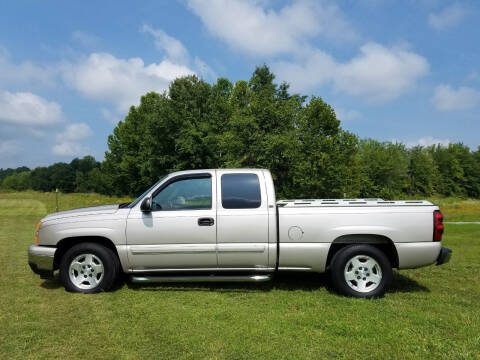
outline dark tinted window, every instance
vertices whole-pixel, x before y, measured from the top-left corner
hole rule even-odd
[[[261,203],[260,185],[259,183],[258,176],[254,174],[225,174],[221,176],[222,199],[222,206],[226,209],[235,209],[256,208],[260,207]]]

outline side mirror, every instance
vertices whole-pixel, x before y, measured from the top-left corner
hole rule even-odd
[[[142,202],[140,207],[141,211],[146,212],[150,212],[152,209],[152,198],[150,197],[146,197]]]

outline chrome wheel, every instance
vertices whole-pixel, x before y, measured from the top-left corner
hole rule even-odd
[[[104,274],[104,267],[103,263],[98,256],[90,253],[86,254],[82,254],[75,257],[72,261],[69,266],[69,276],[72,283],[77,287],[81,289],[87,290],[95,288],[102,281]]]
[[[357,255],[347,261],[344,271],[344,278],[348,285],[354,290],[363,293],[371,292],[380,285],[382,278],[382,272],[379,263],[373,258],[367,255]]]

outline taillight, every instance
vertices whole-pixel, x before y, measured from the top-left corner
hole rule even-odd
[[[441,241],[442,235],[444,231],[443,218],[443,216],[440,210],[435,210],[434,213],[434,226],[433,241]]]

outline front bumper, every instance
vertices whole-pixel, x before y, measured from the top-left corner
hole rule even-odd
[[[452,250],[448,248],[444,247],[442,247],[436,261],[436,265],[441,265],[446,263],[449,262],[452,254]]]
[[[30,267],[34,273],[38,274],[42,278],[49,278],[53,277],[54,265],[54,257],[56,248],[52,247],[41,246],[35,245],[31,245],[28,250],[28,262]]]

